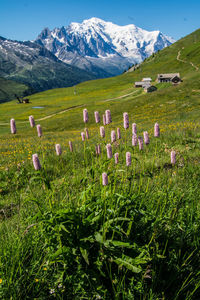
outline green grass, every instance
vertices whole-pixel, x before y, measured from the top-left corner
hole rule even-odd
[[[11,80],[3,79],[5,78],[0,78],[0,103],[6,102],[12,100],[14,96],[14,94],[16,94],[20,97],[29,92],[29,90],[28,86],[25,85]]]
[[[5,299],[131,299],[196,300],[200,298],[199,248],[200,244],[199,231],[200,208],[199,204],[200,152],[200,131],[199,112],[200,100],[199,73],[189,64],[176,61],[177,52],[181,50],[181,59],[189,58],[194,64],[198,49],[199,30],[197,32],[147,59],[137,71],[112,78],[82,83],[76,86],[76,95],[73,88],[57,89],[32,95],[30,104],[17,104],[15,100],[1,105],[0,118],[0,261],[0,298]],[[147,95],[140,89],[132,87],[135,80],[151,76],[155,81],[156,73],[180,72],[183,82],[177,86],[166,84],[157,84],[158,91]],[[150,136],[150,143],[141,151],[131,145],[131,128],[124,130],[122,116],[124,111],[128,111],[130,123],[137,122],[138,136],[143,136],[143,131],[147,130]],[[105,146],[110,140],[110,132],[120,126],[123,138],[112,145],[113,154],[119,152],[119,164],[115,165],[114,159],[107,159]],[[99,110],[101,117],[106,109],[111,109],[112,123],[106,126],[106,137],[102,140],[99,135],[99,127],[94,120],[94,111]],[[38,121],[43,129],[43,136],[38,139],[35,128],[30,128],[27,117],[33,114],[36,120],[69,108],[72,110]],[[41,171],[35,171],[32,164],[32,156],[34,152],[38,154],[42,167]],[[9,118],[16,118],[17,134],[12,136],[9,131]],[[161,133],[160,138],[153,138],[153,127],[155,122],[160,123]],[[80,134],[86,125],[89,130],[90,139],[83,143]],[[85,107],[89,110],[89,121],[88,125],[83,124],[82,112]],[[131,151],[132,163],[129,168],[125,163],[125,155],[126,151]],[[62,156],[55,156],[55,146],[59,142],[63,151]],[[174,149],[177,160],[175,166],[170,163],[170,153]],[[102,186],[102,172],[108,173],[108,186]],[[102,155],[97,156],[94,149],[97,144],[101,145]],[[69,152],[69,139],[73,141],[74,153]],[[33,106],[45,106],[40,110],[32,109]]]

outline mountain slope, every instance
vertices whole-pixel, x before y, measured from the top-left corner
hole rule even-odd
[[[35,43],[29,42],[20,42],[16,41],[8,40],[4,38],[0,37],[0,77],[22,83],[28,86],[35,92],[49,89],[53,88],[71,86],[78,83],[82,81],[89,80],[95,78],[91,74],[70,65],[68,65],[62,62],[49,51],[45,48]]]
[[[68,27],[56,28],[51,31],[47,28],[44,29],[34,42],[44,46],[58,57],[60,60],[90,71],[99,76],[103,77],[120,74],[131,64],[140,62],[154,52],[170,45],[174,40],[164,35],[159,31],[155,31],[149,32],[133,25],[119,26],[110,22],[106,22],[97,18],[92,18],[81,23],[71,23]],[[98,67],[99,73],[96,72]],[[101,72],[103,68],[104,73]]]

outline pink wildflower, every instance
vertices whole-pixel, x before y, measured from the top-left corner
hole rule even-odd
[[[97,150],[99,156],[101,153],[101,148],[100,144],[97,145]]]
[[[106,116],[107,115],[103,114],[103,124],[105,127],[106,123]]]
[[[60,144],[57,144],[55,145],[56,153],[59,157],[62,153],[61,147]]]
[[[137,127],[136,123],[133,123],[132,126],[132,134],[137,134]]]
[[[175,165],[174,164],[176,163],[176,152],[175,151],[171,151],[171,164]]]
[[[83,132],[81,132],[82,141],[85,141],[85,133]]]
[[[116,140],[116,134],[114,130],[112,130],[111,133],[111,143],[114,143]]]
[[[32,157],[33,165],[35,170],[40,170],[41,168],[40,162],[37,154],[33,154]]]
[[[83,119],[84,123],[87,123],[89,119],[88,114],[88,113],[87,109],[84,109],[83,112]]]
[[[95,118],[95,122],[98,123],[100,122],[100,116],[98,111],[96,111],[94,112]]]
[[[41,125],[38,124],[36,127],[37,127],[38,138],[39,137],[43,136],[42,135],[42,130]]]
[[[112,148],[111,144],[107,144],[106,146],[107,152],[107,158],[110,159],[112,158]]]
[[[10,126],[11,132],[12,134],[16,134],[17,131],[16,128],[15,120],[12,118],[10,121]]]
[[[110,110],[106,110],[105,112],[106,120],[106,124],[110,124],[112,121],[111,114]]]
[[[137,146],[137,140],[138,142],[137,135],[135,133],[132,135],[132,146]]]
[[[120,128],[117,128],[117,138],[120,139],[121,139],[121,133]]]
[[[108,185],[108,178],[107,173],[103,172],[105,173],[102,173],[102,185],[104,186]]]
[[[127,166],[131,166],[131,153],[130,152],[126,152],[126,164]]]
[[[89,132],[87,128],[85,128],[85,134],[87,139],[89,139]]]
[[[118,164],[119,162],[119,153],[115,153],[114,155],[115,159],[115,164]]]
[[[33,127],[31,128],[35,127],[35,121],[33,116],[32,115],[30,116],[29,117],[30,126]]]
[[[143,141],[142,137],[139,136],[138,138],[139,150],[143,150]]]
[[[73,145],[71,141],[69,141],[69,144],[70,152],[73,152]]]
[[[160,131],[159,124],[157,123],[155,123],[154,128],[154,137],[159,137],[160,135]]]
[[[127,129],[129,128],[129,117],[127,112],[124,112],[123,114],[124,124],[124,128]]]
[[[143,131],[144,139],[144,143],[147,145],[150,143],[149,136],[147,131],[145,131],[144,133]]]
[[[100,135],[103,139],[105,136],[105,129],[102,125],[100,128]]]

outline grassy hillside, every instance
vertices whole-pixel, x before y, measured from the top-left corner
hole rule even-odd
[[[198,267],[200,263],[200,243],[199,232],[200,205],[199,207],[200,161],[200,80],[199,62],[200,40],[200,29],[192,34],[145,60],[136,71],[112,78],[81,83],[72,88],[55,89],[32,95],[30,104],[18,104],[14,101],[0,105],[0,242],[0,298],[5,299],[90,299],[198,300],[200,296],[200,275]],[[150,95],[133,87],[133,82],[149,76],[155,80],[158,73],[179,72],[183,81],[179,86],[154,83],[159,89]],[[131,123],[137,123],[137,135],[142,137],[144,131],[148,131],[151,143],[145,144],[142,150],[132,144],[132,136]],[[102,115],[109,108],[112,116],[112,123],[105,126],[106,135],[103,139],[99,133],[99,126],[103,126]],[[112,159],[107,156],[106,145],[111,142],[110,135],[118,127],[121,131],[122,138],[112,143]],[[39,139],[35,128],[29,128],[28,115],[34,115],[37,124],[42,124],[43,136]],[[32,157],[34,153],[38,154],[41,166],[40,170],[36,171],[33,166]],[[9,121],[12,117],[16,120],[17,134],[10,135]],[[126,131],[123,126],[123,112],[128,112],[130,125]],[[89,123],[83,124],[83,108],[89,111]],[[87,126],[90,138],[81,142],[81,134]],[[160,126],[160,137],[154,137],[154,125],[157,121]],[[101,124],[95,124],[94,111],[99,111],[101,118]],[[108,185],[102,185],[102,172],[108,174]],[[61,144],[62,155],[58,156],[55,152],[55,144]],[[131,154],[131,165],[126,165],[126,152]],[[172,163],[170,156],[173,150],[176,154],[176,162]],[[117,165],[113,156],[119,152],[119,162]],[[101,154],[96,154],[96,145],[101,146]],[[73,153],[69,149],[69,141],[73,142]]]
[[[30,93],[31,92],[29,87],[23,84],[18,83],[14,81],[5,79],[0,77],[0,103],[6,102],[13,99],[15,94],[16,94],[20,97]]]

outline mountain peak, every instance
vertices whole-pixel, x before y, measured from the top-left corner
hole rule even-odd
[[[96,17],[92,17],[92,18],[84,20],[83,23],[89,23],[87,24],[91,23],[96,24],[102,23],[106,23],[107,22],[101,19]]]
[[[46,47],[51,51],[61,60],[67,63],[74,64],[80,67],[95,65],[95,68],[100,68],[105,69],[109,74],[116,75],[120,73],[132,64],[140,62],[154,52],[170,45],[173,42],[168,37],[164,35],[159,31],[148,31],[138,27],[133,24],[122,26],[109,22],[103,20],[99,18],[94,17],[84,20],[82,23],[72,22],[68,27],[56,28],[50,32],[48,29],[44,30],[41,35],[37,38],[36,42]]]

